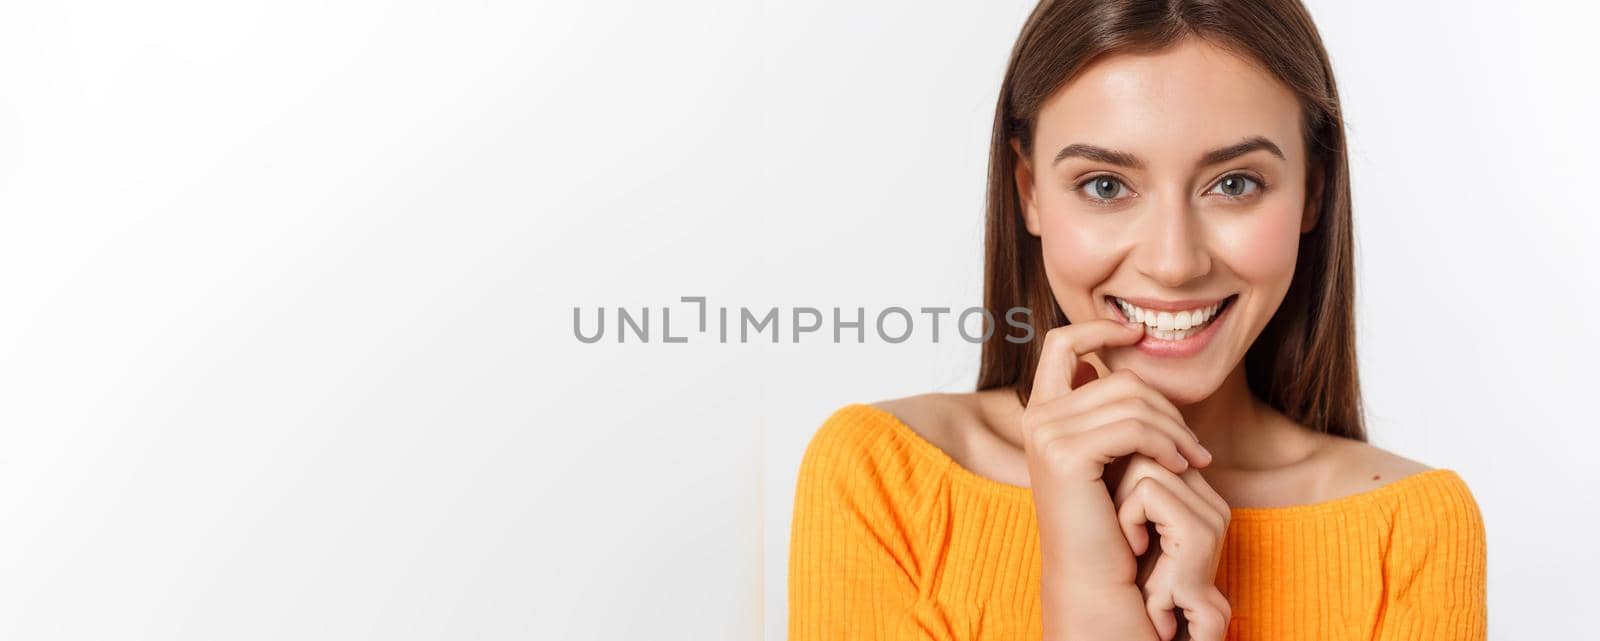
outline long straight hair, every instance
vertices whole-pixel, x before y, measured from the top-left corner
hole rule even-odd
[[[1014,45],[997,102],[989,159],[985,244],[985,307],[999,314],[1017,307],[1028,308],[1033,340],[1015,344],[997,331],[983,344],[977,390],[1015,386],[1019,400],[1026,406],[1045,331],[1068,323],[1045,278],[1040,242],[1021,225],[1021,208],[1014,176],[1017,159],[1008,141],[1015,136],[1025,154],[1032,155],[1032,137],[1042,103],[1094,59],[1111,53],[1160,51],[1186,37],[1198,37],[1256,61],[1296,94],[1301,105],[1308,158],[1308,196],[1318,193],[1316,227],[1300,236],[1299,256],[1288,293],[1244,358],[1249,388],[1255,396],[1297,422],[1323,432],[1363,441],[1366,437],[1356,364],[1352,227],[1345,133],[1334,76],[1325,48],[1306,8],[1296,0],[1044,0],[1033,10]]]

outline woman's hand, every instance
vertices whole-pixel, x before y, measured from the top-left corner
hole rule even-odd
[[[1144,455],[1130,456],[1115,493],[1118,519],[1134,555],[1154,555],[1154,560],[1140,565],[1148,570],[1148,576],[1140,578],[1148,614],[1162,641],[1171,641],[1179,632],[1176,610],[1182,608],[1189,638],[1195,641],[1221,641],[1231,617],[1231,609],[1224,595],[1215,587],[1215,575],[1231,513],[1226,502],[1194,468],[1177,474]],[[1148,525],[1154,524],[1160,548],[1152,551]]]
[[[1133,454],[1144,454],[1173,475],[1210,463],[1211,458],[1182,420],[1181,414],[1165,397],[1126,370],[1096,379],[1093,367],[1081,357],[1106,347],[1135,344],[1143,334],[1143,325],[1125,325],[1105,318],[1054,328],[1045,335],[1031,395],[1022,419],[1022,437],[1039,525],[1043,571],[1041,592],[1046,640],[1073,637],[1134,639],[1155,637],[1136,578],[1136,559],[1119,523],[1111,492],[1104,478],[1108,462]]]

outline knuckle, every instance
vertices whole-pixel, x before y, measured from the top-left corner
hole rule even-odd
[[[1159,412],[1161,407],[1153,400],[1151,395],[1142,393],[1134,395],[1134,398],[1138,399],[1140,405],[1154,412]]]
[[[1208,516],[1207,524],[1214,537],[1219,539],[1225,534],[1227,527],[1227,523],[1225,519],[1219,515],[1213,514]]]
[[[1044,427],[1044,423],[1037,414],[1030,414],[1030,410],[1025,410],[1022,422],[1022,437],[1024,444],[1036,444],[1038,435]]]
[[[1130,412],[1138,412],[1148,405],[1144,399],[1137,397],[1130,396],[1121,398],[1110,403],[1111,406],[1119,410]]]
[[[1037,446],[1051,443],[1059,440],[1063,437],[1065,433],[1059,426],[1053,425],[1044,425],[1037,429],[1033,434],[1034,444]]]
[[[1231,604],[1223,593],[1215,586],[1213,585],[1208,587],[1208,596],[1211,602],[1215,604],[1217,611],[1224,621],[1230,619],[1232,613]]]
[[[1071,456],[1077,448],[1072,447],[1072,438],[1068,436],[1060,436],[1045,441],[1042,446],[1042,453],[1045,460],[1057,466],[1069,462]]]
[[[1036,443],[1041,442],[1043,437],[1049,434],[1054,426],[1061,421],[1054,416],[1059,413],[1054,411],[1053,401],[1028,407],[1024,410],[1022,418],[1022,437],[1025,443],[1031,442]]]
[[[1141,454],[1136,454],[1130,457],[1126,467],[1125,475],[1129,476],[1149,476],[1165,471],[1165,468],[1148,456]]]
[[[1147,498],[1153,493],[1158,491],[1159,482],[1150,476],[1142,476],[1135,481],[1130,491],[1130,495],[1136,496],[1142,498]]]
[[[1044,347],[1048,349],[1055,350],[1068,349],[1073,345],[1074,339],[1077,333],[1077,327],[1074,325],[1064,325],[1047,331],[1045,337],[1045,342]]]
[[[1134,371],[1130,369],[1117,370],[1125,375],[1122,377],[1126,384],[1137,385],[1144,385],[1144,379]]]
[[[1041,350],[1048,352],[1052,352],[1059,347],[1064,335],[1063,332],[1067,329],[1067,325],[1047,330],[1044,335],[1041,345]]]
[[[1144,429],[1138,420],[1127,418],[1121,418],[1105,425],[1099,429],[1109,433],[1114,433],[1120,436],[1126,434],[1136,436]]]

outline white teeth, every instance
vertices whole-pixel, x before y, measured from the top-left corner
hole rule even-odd
[[[1113,297],[1114,301],[1129,320],[1146,324],[1150,333],[1158,338],[1166,340],[1178,340],[1197,332],[1208,324],[1215,316],[1222,305],[1221,301],[1203,308],[1178,312],[1158,311],[1139,308],[1119,298]]]

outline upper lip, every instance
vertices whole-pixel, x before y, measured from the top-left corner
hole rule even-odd
[[[1218,298],[1206,299],[1189,299],[1172,301],[1159,299],[1108,295],[1114,299],[1120,299],[1140,308],[1158,311],[1170,311],[1174,312],[1201,309],[1219,303],[1233,295],[1232,294]]]

